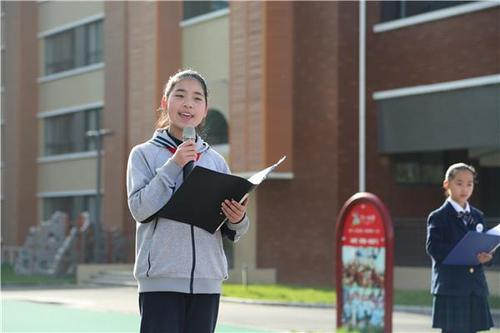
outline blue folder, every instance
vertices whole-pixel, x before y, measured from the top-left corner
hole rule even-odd
[[[457,244],[450,252],[443,262],[443,264],[452,265],[467,265],[471,266],[480,264],[477,258],[477,254],[481,252],[490,252],[496,249],[496,248],[500,243],[500,236],[472,231],[469,231]]]

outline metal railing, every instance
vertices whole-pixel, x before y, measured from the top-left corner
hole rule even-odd
[[[101,226],[91,222],[88,212],[82,213],[77,221],[72,223],[67,219],[67,214],[57,212],[52,215],[50,219],[30,228],[24,244],[22,247],[2,246],[2,260],[13,265],[17,274],[71,275],[76,273],[76,268],[79,263],[97,263],[103,261],[97,259],[95,250],[97,229]],[[110,263],[122,262],[126,261],[125,240],[120,230],[102,230],[98,233],[105,236],[102,245],[102,252],[106,255],[105,262]]]

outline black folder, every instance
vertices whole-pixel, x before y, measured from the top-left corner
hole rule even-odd
[[[221,206],[222,202],[227,199],[233,199],[241,203],[246,199],[250,192],[254,190],[286,157],[283,157],[275,164],[255,174],[248,179],[233,175],[222,173],[198,166],[196,166],[187,178],[163,208],[158,211],[157,216],[197,226],[211,233],[215,233],[223,224],[226,220],[226,216],[222,213]]]
[[[494,252],[500,244],[500,236],[492,234],[469,231],[457,244],[450,252],[444,260],[442,264],[453,265],[480,265],[479,261],[477,258],[477,254],[481,252]]]

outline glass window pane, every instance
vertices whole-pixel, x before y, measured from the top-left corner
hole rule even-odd
[[[457,1],[453,0],[447,1],[434,1],[430,0],[424,1],[413,1],[404,0],[400,1],[380,1],[380,21],[384,22],[403,18],[421,14],[438,10],[454,6],[461,5],[472,2],[474,1]]]
[[[59,211],[67,214],[71,222],[76,221],[76,220],[82,212],[89,212],[90,214],[95,213],[95,196],[70,196],[68,197],[45,198],[43,201],[43,219],[46,220],[50,219],[50,218],[54,212]]]
[[[43,214],[44,220],[49,220],[53,213],[57,211],[65,213],[71,216],[72,211],[73,197],[59,197],[57,198],[45,198],[43,201]]]
[[[54,57],[54,48],[53,44],[54,40],[50,38],[46,38],[44,41],[44,49],[45,59],[44,57],[45,63],[45,76],[54,72],[53,68],[53,64],[55,60]]]
[[[86,26],[86,65],[97,63],[102,61],[102,28],[103,22],[102,20],[90,24]]]
[[[102,31],[103,20],[100,20],[52,35],[45,38],[44,43],[45,52],[44,50],[45,75],[51,74],[97,63],[102,61],[103,44]]]
[[[85,134],[86,134],[87,131],[100,129],[99,128],[99,120],[100,114],[102,109],[93,109],[85,112]],[[89,137],[85,135],[85,146],[85,150],[88,151],[96,150],[96,146],[95,139],[94,137]]]
[[[73,130],[72,125],[72,114],[65,115],[57,116],[54,117],[46,118],[44,122],[44,134],[45,138],[44,143],[44,154],[45,156],[61,154],[72,152],[73,143],[71,139],[71,134]]]
[[[381,1],[380,4],[380,21],[383,22],[389,21],[401,18],[400,13],[400,11],[401,1]]]
[[[213,145],[220,144],[224,144],[228,143],[228,125],[224,115],[219,111],[211,108],[208,112],[205,124],[205,134],[206,140],[209,144]]]
[[[92,61],[95,63],[102,62],[103,60],[103,21],[100,21],[96,23],[95,39],[95,49]]]
[[[44,155],[46,156],[71,153],[87,151],[91,151],[96,149],[94,139],[86,135],[87,131],[91,130],[95,130],[99,128],[99,119],[101,108],[88,110],[57,116],[45,118],[44,123]]]
[[[96,208],[96,196],[85,196],[85,200],[84,209],[83,211],[88,212],[90,217],[91,221],[94,221],[95,220]]]
[[[75,57],[74,66],[75,68],[82,67],[86,65],[87,65],[85,57],[86,55],[86,43],[85,39],[86,35],[85,26],[81,26],[74,29],[75,39],[74,43],[75,45]]]
[[[70,69],[75,67],[75,61],[74,28],[45,38],[45,73],[46,75],[59,72]]]
[[[85,151],[86,134],[85,127],[85,115],[86,111],[81,112],[73,113],[73,129],[71,133],[72,140],[73,144],[73,151],[76,152]]]
[[[183,8],[183,18],[184,20],[205,14],[228,7],[228,1],[184,1]]]
[[[444,156],[442,152],[436,153],[420,153],[398,154],[393,156],[394,168],[394,176],[397,183],[402,184],[441,184],[444,171]]]

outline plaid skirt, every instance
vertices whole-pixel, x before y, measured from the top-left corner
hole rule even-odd
[[[466,296],[458,296],[434,295],[433,300],[433,308],[432,315],[433,317],[432,328],[440,328],[445,332],[449,331],[455,333],[469,333],[488,330],[495,325],[491,315],[487,297],[474,295]]]

